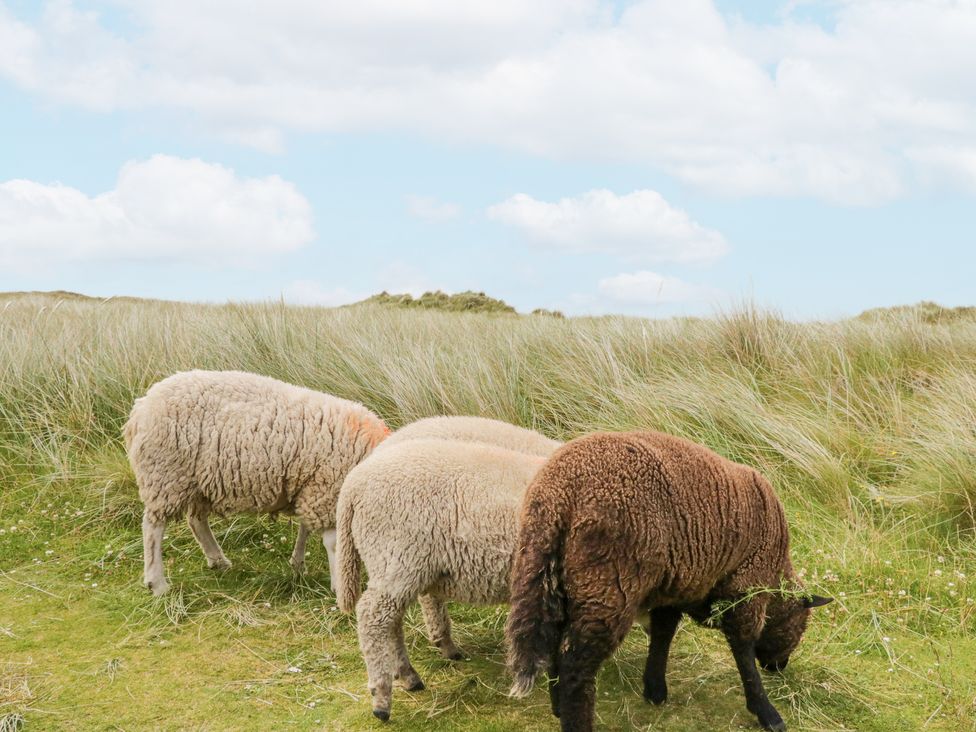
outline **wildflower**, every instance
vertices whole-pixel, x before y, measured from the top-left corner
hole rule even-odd
[[[287,670],[289,673],[298,674],[296,673],[301,673],[302,669],[296,666],[289,666]]]

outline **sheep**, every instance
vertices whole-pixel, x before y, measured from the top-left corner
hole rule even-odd
[[[351,612],[355,606],[360,646],[366,663],[374,715],[384,721],[389,720],[394,675],[411,691],[425,688],[410,662],[403,641],[402,620],[408,605],[419,596],[430,638],[448,656],[453,648],[444,602],[448,599],[479,604],[507,602],[509,574],[523,492],[546,458],[485,444],[438,439],[417,439],[383,447],[350,472],[340,491],[337,517],[339,577],[336,597],[341,610]],[[368,572],[368,587],[359,599],[362,563]]]
[[[471,416],[440,416],[422,419],[411,423],[397,430],[381,444],[380,449],[385,449],[406,440],[421,438],[435,438],[487,443],[511,450],[535,455],[548,456],[564,443],[550,439],[535,431],[497,420]]]
[[[381,419],[361,404],[247,372],[197,370],[177,373],[153,385],[145,396],[136,400],[122,434],[143,504],[144,582],[157,596],[168,591],[162,560],[162,540],[166,521],[184,515],[211,568],[225,569],[232,566],[215,539],[208,522],[209,513],[223,515],[236,512],[295,513],[301,524],[291,565],[300,572],[308,532],[320,533],[329,556],[330,580],[335,583],[335,508],[342,479],[391,432]]]
[[[514,697],[528,694],[539,670],[548,670],[553,714],[561,719],[561,730],[577,732],[592,730],[596,672],[623,639],[639,613],[648,613],[649,651],[643,678],[645,699],[659,705],[667,699],[665,672],[670,644],[683,613],[704,624],[717,624],[727,638],[744,687],[748,708],[768,730],[785,731],[785,723],[769,701],[756,666],[757,659],[765,670],[778,671],[785,667],[807,625],[810,608],[828,603],[830,598],[806,595],[790,561],[788,530],[782,507],[768,481],[754,469],[732,462],[689,440],[652,432],[599,433],[572,440],[553,455],[526,491],[511,579],[511,610],[506,629]]]

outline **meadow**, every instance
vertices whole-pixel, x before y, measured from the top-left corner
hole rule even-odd
[[[507,420],[564,440],[594,430],[657,429],[689,437],[765,472],[785,503],[792,533],[794,562],[811,590],[837,599],[819,611],[785,674],[765,677],[770,696],[792,730],[976,730],[976,319],[934,318],[912,308],[830,323],[794,323],[748,306],[710,319],[563,318],[440,311],[372,304],[336,309],[289,307],[282,304],[207,305],[27,295],[0,299],[0,730],[376,730],[352,619],[336,611],[322,546],[311,546],[305,577],[293,577],[287,562],[297,527],[286,518],[239,516],[213,520],[214,531],[235,567],[225,573],[211,573],[184,523],[169,525],[164,553],[173,590],[158,600],[141,586],[141,507],[119,434],[133,400],[160,378],[186,368],[245,369],[363,402],[395,427],[430,414],[478,414]],[[442,659],[424,638],[416,609],[408,616],[407,643],[428,690],[395,693],[391,730],[556,730],[541,687],[526,701],[509,700],[503,648],[504,608],[453,607],[455,638],[471,659],[456,664]],[[754,730],[731,656],[718,633],[685,623],[677,635],[669,671],[670,702],[657,709],[639,696],[647,640],[637,628],[598,678],[598,723],[603,730]]]

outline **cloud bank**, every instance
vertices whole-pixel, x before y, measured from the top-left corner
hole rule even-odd
[[[156,155],[146,161],[130,161],[121,168],[115,189],[92,197],[61,183],[46,184],[20,179],[0,183],[0,266],[24,268],[92,260],[137,260],[172,259],[233,266],[253,266],[269,256],[293,251],[309,243],[314,236],[310,204],[292,184],[275,175],[263,178],[241,178],[231,169],[199,160]]]
[[[649,262],[700,263],[711,261],[723,255],[729,247],[720,233],[703,227],[691,220],[687,213],[671,206],[656,191],[640,190],[624,195],[618,195],[610,191],[600,189],[554,202],[540,201],[526,194],[518,194],[488,209],[488,217],[523,231],[531,240],[558,249],[577,252],[599,252],[619,255],[632,260]]]
[[[721,14],[710,0],[640,0],[624,5],[598,0],[505,0],[462,4],[449,0],[370,0],[348,4],[289,0],[256,6],[244,14],[233,0],[139,0],[122,6],[55,0],[34,20],[21,19],[0,2],[0,76],[49,100],[100,110],[136,109],[194,113],[227,139],[269,150],[280,149],[288,132],[405,131],[444,141],[484,144],[557,159],[622,162],[653,167],[693,185],[727,195],[812,196],[849,205],[888,201],[927,185],[976,190],[973,164],[955,165],[954,156],[976,148],[976,4],[961,0],[875,0],[805,3],[829,19],[822,25],[790,14],[788,4],[779,23],[755,24]],[[101,17],[92,7],[123,17]]]

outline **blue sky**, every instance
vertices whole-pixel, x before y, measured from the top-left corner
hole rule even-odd
[[[439,0],[334,4],[288,0],[249,17],[229,2],[92,2],[0,0],[0,290],[55,289],[206,301],[285,299],[292,302],[339,304],[376,292],[480,289],[525,309],[550,306],[570,313],[707,314],[747,299],[797,318],[839,317],[871,307],[933,299],[948,305],[972,304],[976,253],[976,12],[971,3],[930,2],[604,2],[577,0],[457,4]]]

